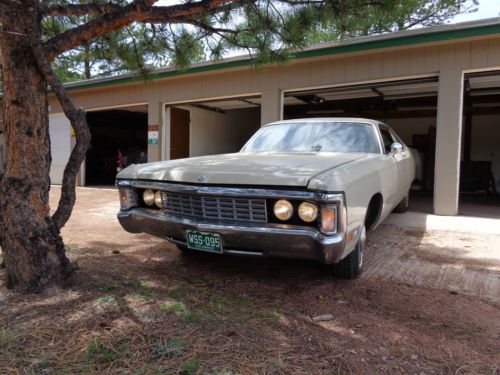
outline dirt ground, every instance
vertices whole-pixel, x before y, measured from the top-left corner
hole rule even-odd
[[[497,257],[500,236],[433,232],[383,225],[368,237],[366,271],[361,279],[353,281],[334,279],[327,268],[312,262],[199,255],[182,256],[175,247],[159,239],[124,232],[114,218],[118,208],[116,191],[80,189],[74,215],[63,232],[70,258],[78,262],[80,269],[68,282],[65,290],[52,290],[43,295],[17,295],[5,290],[3,284],[4,274],[0,270],[0,374],[19,374],[295,374],[500,374],[500,305],[495,295],[496,286],[481,285],[480,280],[500,279]],[[315,322],[312,317],[331,313],[331,320]],[[58,189],[54,189],[51,202],[56,205]]]

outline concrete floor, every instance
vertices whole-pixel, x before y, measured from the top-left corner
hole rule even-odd
[[[465,216],[492,218],[500,219],[500,196],[496,197],[482,195],[462,194],[461,193],[459,203],[459,214]],[[425,213],[433,213],[433,197],[431,192],[424,192],[412,191],[410,198],[410,211]]]

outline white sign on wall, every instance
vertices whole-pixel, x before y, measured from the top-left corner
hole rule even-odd
[[[159,136],[159,126],[157,125],[149,125],[148,128],[148,144],[153,145],[158,144]]]

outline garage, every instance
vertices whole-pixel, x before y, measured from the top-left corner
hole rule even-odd
[[[148,133],[147,114],[147,105],[138,105],[138,106],[87,112],[87,120],[91,134],[91,145],[86,156],[84,172],[85,186],[114,186],[117,171],[131,164],[147,162]]]
[[[500,78],[500,70],[466,74],[464,78],[464,90],[462,147],[460,173],[460,196],[459,209],[461,214],[496,218],[500,217]]]
[[[96,141],[91,152],[101,152],[97,156],[90,155],[82,171],[79,185],[111,185],[119,161],[125,159],[123,145],[118,146],[116,140],[147,154],[148,162],[238,151],[245,142],[261,125],[280,120],[304,117],[360,116],[378,119],[391,125],[408,145],[416,149],[419,165],[417,179],[412,189],[411,210],[442,215],[499,216],[498,193],[500,186],[498,121],[499,117],[500,23],[497,19],[401,31],[314,45],[295,53],[287,64],[271,64],[255,69],[250,56],[236,56],[222,61],[194,64],[186,69],[166,68],[153,72],[147,82],[133,73],[68,84],[76,105],[93,113],[99,108],[101,120],[93,118],[92,132]],[[54,95],[49,95],[51,116],[63,112]],[[133,117],[119,115],[125,113],[139,112],[143,119],[133,122],[141,125],[133,126],[123,125]],[[58,158],[63,160],[72,142],[61,139]],[[54,164],[52,175],[61,175],[60,165]],[[132,103],[143,103],[140,110],[131,110]],[[105,119],[106,111],[114,111],[110,120]],[[107,125],[116,120],[120,125]],[[127,137],[137,140],[122,141]]]
[[[238,152],[246,142],[260,127],[260,119],[261,113],[259,96],[251,96],[247,97],[229,98],[199,102],[184,103],[166,106],[166,118],[169,130],[166,151],[165,159],[171,159]]]
[[[410,210],[429,213],[433,213],[433,201],[436,146],[436,131],[439,82],[438,77],[425,77],[417,79],[405,79],[348,86],[286,92],[284,96],[284,105],[283,118],[288,119],[310,117],[360,117],[376,119],[386,123],[393,127],[406,144],[416,150],[417,164],[416,179],[412,188]],[[465,215],[499,217],[500,201],[497,194],[500,181],[500,107],[500,76],[488,74],[466,75],[464,83],[465,90],[462,140],[459,213]]]

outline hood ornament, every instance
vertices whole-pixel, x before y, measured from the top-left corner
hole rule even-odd
[[[198,182],[202,182],[205,181],[206,177],[204,174],[202,174],[198,176],[197,179]]]

